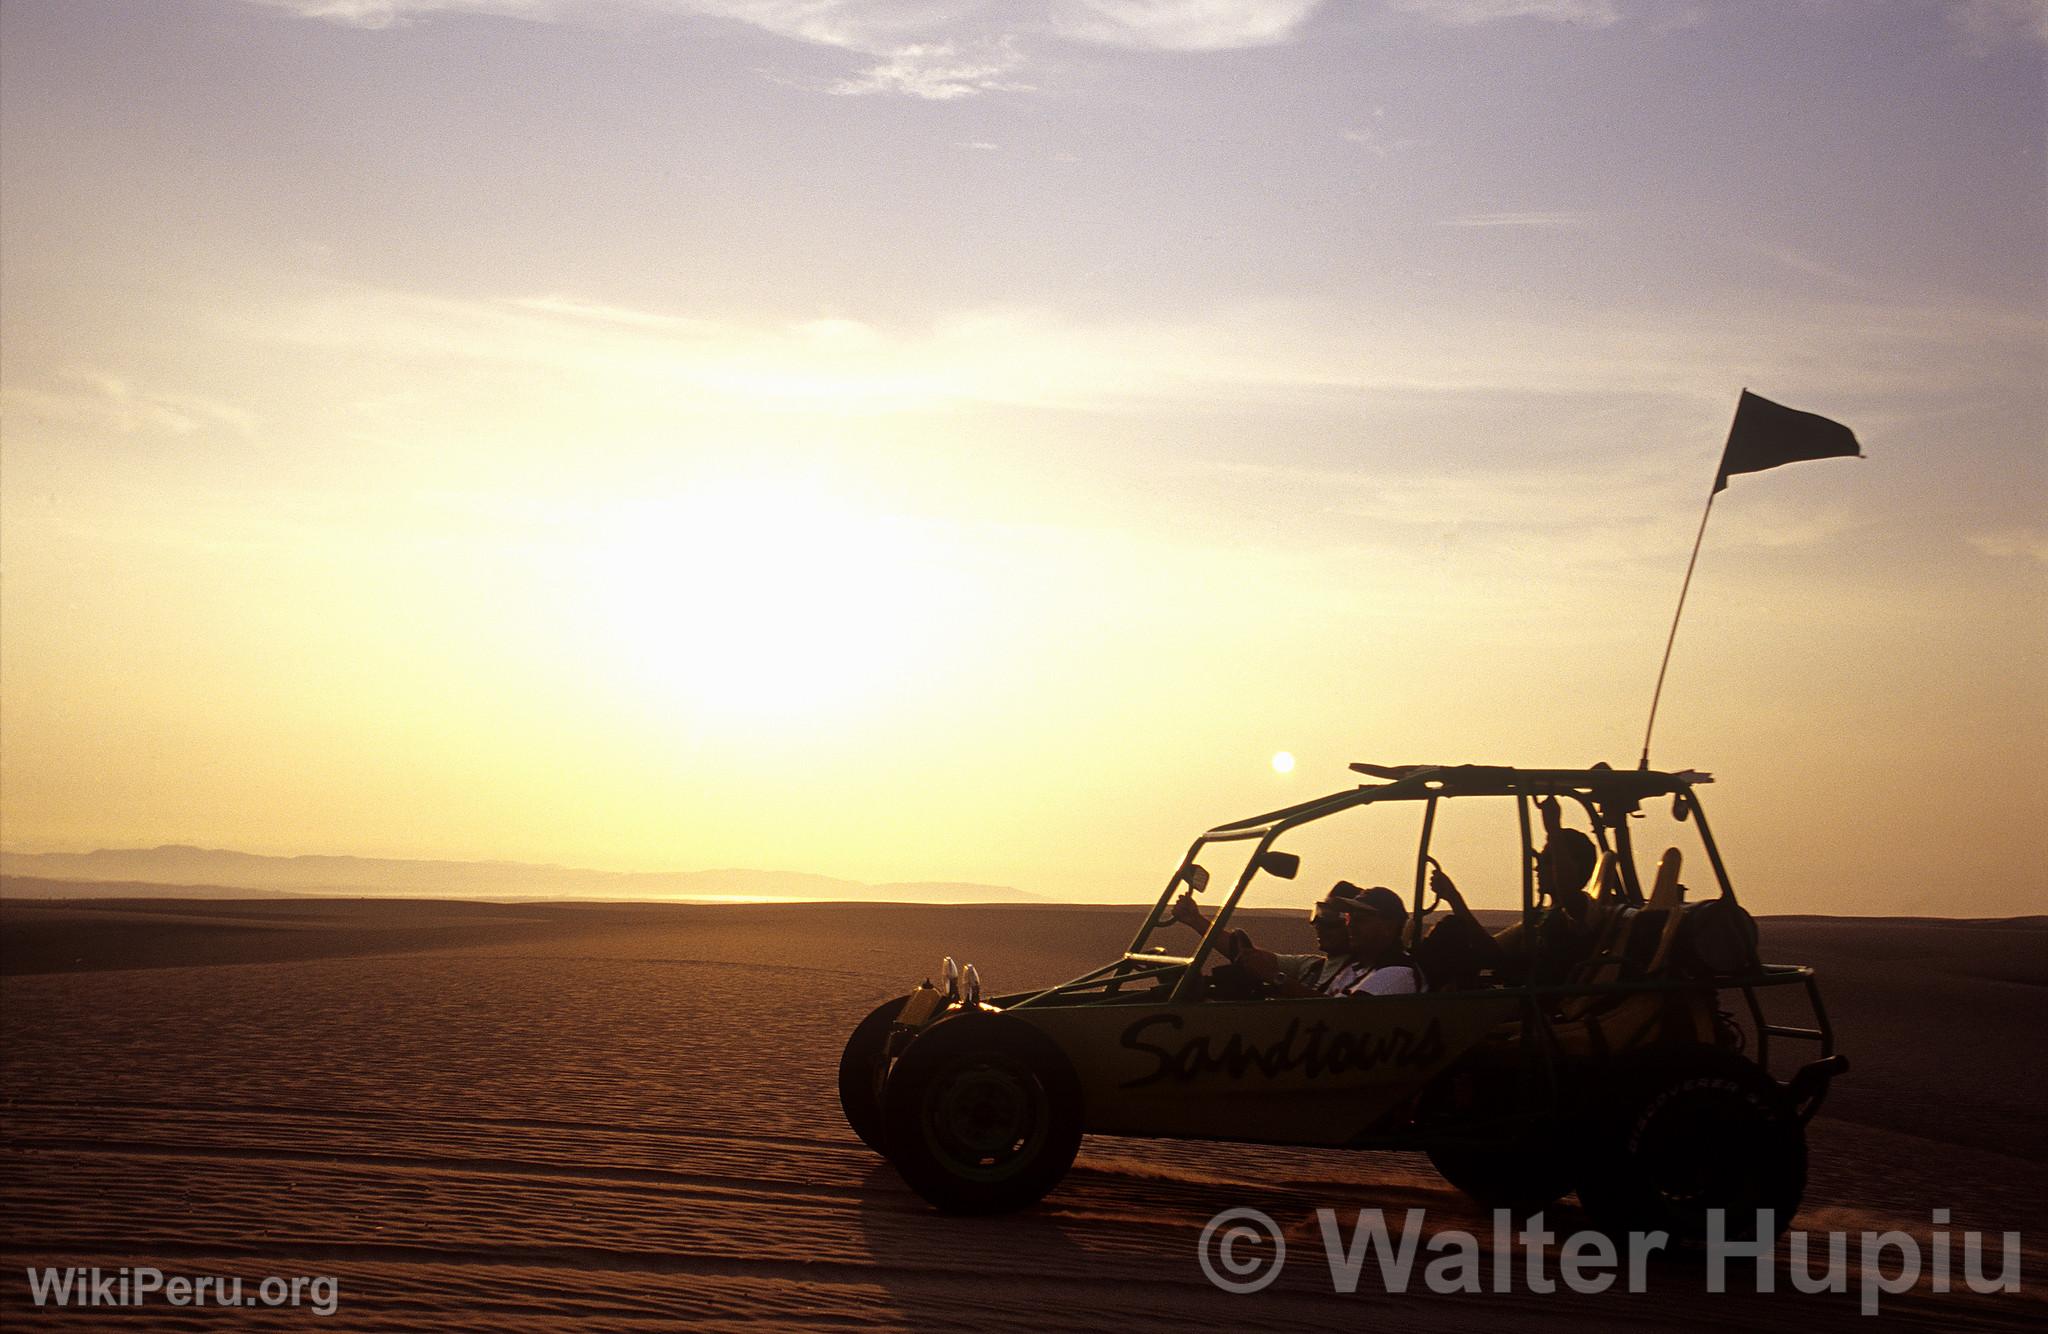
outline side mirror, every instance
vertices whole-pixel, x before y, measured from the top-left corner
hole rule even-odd
[[[1180,878],[1191,893],[1199,894],[1206,890],[1210,877],[1205,868],[1197,864],[1191,864],[1183,870]]]
[[[1259,857],[1259,869],[1278,878],[1291,880],[1298,874],[1300,867],[1300,858],[1298,854],[1272,850],[1268,850]]]

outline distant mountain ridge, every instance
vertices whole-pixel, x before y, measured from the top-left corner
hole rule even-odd
[[[665,899],[751,898],[789,900],[938,902],[1041,902],[1040,897],[1006,886],[948,882],[866,883],[813,874],[740,868],[681,872],[613,872],[518,862],[370,858],[339,855],[274,856],[174,844],[144,849],[104,849],[83,853],[0,853],[0,878],[120,885],[131,892],[138,885],[246,890],[260,893],[333,894],[432,897]],[[49,889],[39,884],[31,892],[42,897]]]

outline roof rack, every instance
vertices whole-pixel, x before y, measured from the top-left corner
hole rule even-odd
[[[1384,765],[1360,762],[1348,766],[1352,771],[1396,785],[1411,784],[1448,792],[1537,793],[1579,791],[1600,794],[1643,796],[1670,793],[1713,781],[1712,774],[1696,771],[1617,770],[1603,764],[1581,769],[1533,769],[1488,765]]]

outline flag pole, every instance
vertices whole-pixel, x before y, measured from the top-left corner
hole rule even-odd
[[[1639,770],[1647,770],[1649,766],[1649,753],[1651,736],[1676,633],[1714,499],[1720,489],[1718,476],[1717,485],[1710,493],[1702,517],[1688,564],[1657,679],[1645,734]]]

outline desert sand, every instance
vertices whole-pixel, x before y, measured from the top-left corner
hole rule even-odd
[[[0,1249],[0,1325],[99,1328],[117,1313],[33,1312],[23,1271],[37,1265],[153,1265],[171,1274],[334,1275],[339,1312],[148,1309],[119,1327],[576,1330],[806,1326],[842,1328],[1720,1328],[1861,1328],[1852,1292],[1705,1295],[1697,1270],[1653,1268],[1645,1294],[1387,1294],[1370,1263],[1356,1294],[1332,1293],[1314,1211],[1424,1207],[1431,1230],[1489,1224],[1418,1157],[1091,1138],[1068,1180],[1033,1212],[999,1219],[948,1219],[931,1211],[843,1125],[832,1082],[843,1037],[871,1006],[933,972],[943,953],[977,963],[995,991],[1072,976],[1123,948],[1139,910],[1034,906],[523,904],[350,900],[102,900],[0,904]],[[2048,1158],[2040,1040],[2048,1015],[2048,919],[1970,922],[1779,918],[1763,922],[1766,957],[1818,965],[1851,1070],[1814,1124],[1804,1230],[1902,1228],[1925,1240],[1933,1208],[1952,1209],[1952,1230],[2021,1231],[2026,1265],[2020,1294],[1917,1291],[1884,1299],[1885,1319],[1932,1327],[2041,1328]],[[1265,1210],[1288,1230],[1290,1265],[1278,1284],[1252,1297],[1219,1294],[1196,1266],[1196,1238],[1211,1215],[1241,1204]],[[1562,1233],[1578,1225],[1569,1200],[1549,1220]]]

